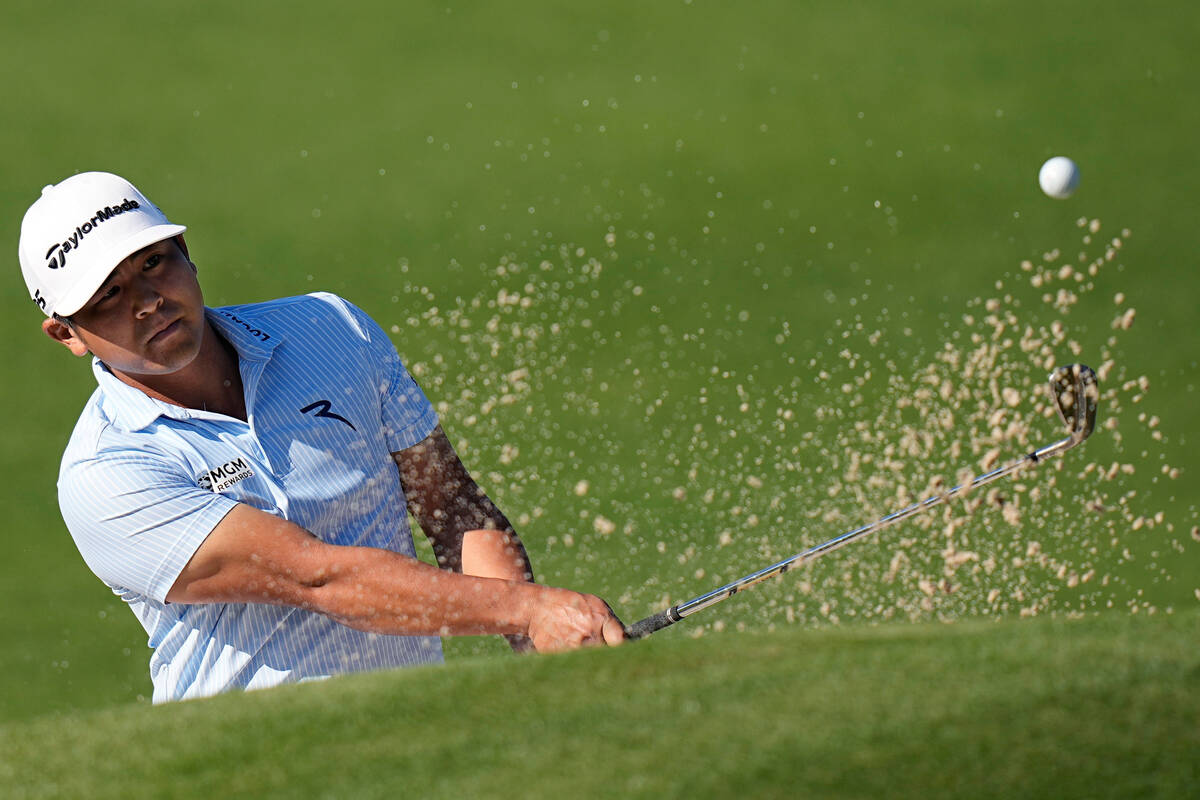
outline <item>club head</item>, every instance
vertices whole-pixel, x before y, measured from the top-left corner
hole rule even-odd
[[[1050,393],[1060,417],[1070,431],[1071,445],[1077,444],[1087,438],[1094,431],[1099,395],[1098,383],[1095,373],[1090,367],[1080,364],[1074,364],[1056,368],[1051,374],[1049,380]]]

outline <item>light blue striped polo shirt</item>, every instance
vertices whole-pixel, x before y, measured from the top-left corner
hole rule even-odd
[[[315,294],[256,304],[206,309],[207,318],[237,350],[249,421],[163,403],[121,382],[97,359],[92,363],[99,386],[85,407],[64,454],[58,485],[62,515],[87,565],[132,608],[149,635],[154,702],[206,696],[234,688],[260,688],[339,673],[438,662],[442,659],[440,638],[387,636],[356,631],[310,611],[262,604],[166,604],[165,597],[186,564],[215,525],[239,502],[297,523],[321,539],[334,544],[379,547],[414,556],[403,490],[391,454],[419,443],[436,428],[437,416],[382,329],[357,307],[331,294]]]

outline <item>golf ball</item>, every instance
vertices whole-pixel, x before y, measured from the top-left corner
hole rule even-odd
[[[1040,187],[1047,196],[1057,199],[1064,199],[1070,197],[1078,186],[1080,175],[1078,167],[1071,159],[1064,156],[1056,156],[1047,160],[1041,167],[1038,177]]]

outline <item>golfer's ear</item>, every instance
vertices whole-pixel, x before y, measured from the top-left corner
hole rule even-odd
[[[89,349],[70,326],[62,320],[51,317],[46,319],[42,323],[43,330],[49,338],[62,344],[75,355],[81,357],[88,354]]]
[[[183,234],[179,234],[174,237],[174,240],[178,248],[186,260],[191,264],[194,271],[197,270],[196,265],[191,260],[189,251]]]

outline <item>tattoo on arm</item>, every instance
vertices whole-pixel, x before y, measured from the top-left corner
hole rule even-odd
[[[532,570],[516,532],[506,517],[472,478],[439,426],[430,436],[416,446],[395,455],[410,510],[431,542],[439,567],[461,573],[463,536],[467,531],[481,529],[499,530],[508,536],[525,561],[526,580],[533,580]]]

